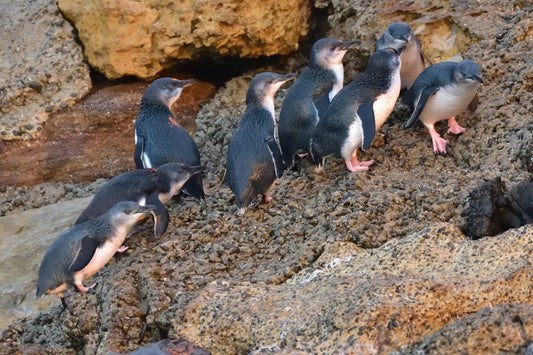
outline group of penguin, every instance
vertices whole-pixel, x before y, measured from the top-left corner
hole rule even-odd
[[[477,91],[482,81],[477,64],[470,60],[432,64],[427,66],[420,42],[409,25],[403,22],[394,22],[379,39],[364,72],[344,87],[343,57],[348,50],[361,42],[357,40],[344,42],[330,38],[320,39],[313,45],[307,65],[300,75],[265,72],[257,74],[250,83],[246,97],[246,110],[233,134],[228,147],[225,179],[234,194],[239,213],[261,200],[270,201],[269,191],[286,168],[293,168],[298,159],[310,158],[320,170],[325,156],[332,155],[343,158],[349,171],[368,170],[373,161],[359,161],[356,156],[358,148],[365,150],[369,148],[377,132],[392,112],[399,97],[408,105],[412,113],[405,126],[410,126],[419,120],[429,129],[435,154],[446,153],[446,141],[435,131],[434,123],[447,119],[450,133],[459,134],[465,131],[455,120],[455,116],[468,108],[473,111],[478,105]],[[85,292],[95,285],[87,287],[82,283],[103,267],[116,253],[128,250],[123,244],[134,224],[151,215],[154,221],[154,235],[159,236],[165,232],[169,221],[169,214],[164,204],[181,191],[199,199],[205,199],[199,151],[193,139],[175,120],[171,108],[185,87],[193,84],[194,80],[179,80],[166,77],[153,81],[142,97],[138,116],[135,122],[135,147],[134,158],[137,169],[116,176],[101,188],[70,229],[61,234],[48,248],[40,266],[36,295],[57,294],[66,308],[64,293],[70,288]],[[276,124],[274,96],[283,83],[296,78],[282,104],[278,126],[279,146],[275,136]]]

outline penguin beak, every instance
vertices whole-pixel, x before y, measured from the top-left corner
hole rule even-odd
[[[289,73],[291,74],[281,75],[281,76],[277,78],[276,82],[279,82],[283,83],[290,80],[294,79],[298,76],[297,75],[296,73]]]
[[[191,175],[191,176],[203,173],[205,169],[205,167],[203,166],[191,166],[187,168],[187,173]]]
[[[181,88],[183,88],[191,85],[196,82],[195,81],[194,79],[179,80],[175,79],[178,81],[177,86]]]
[[[361,44],[361,41],[359,40],[353,40],[351,41],[341,42],[339,46],[340,49],[343,50],[347,50],[354,47],[359,44]]]
[[[147,214],[154,212],[156,209],[156,207],[152,205],[148,205],[144,206],[139,205],[139,206],[137,209],[136,213],[140,213]]]
[[[483,84],[484,82],[480,76],[476,75],[472,76],[471,79],[473,79],[473,80]]]

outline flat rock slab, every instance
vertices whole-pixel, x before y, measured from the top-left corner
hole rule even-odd
[[[350,243],[341,243],[331,247],[311,266],[280,285],[252,284],[211,283],[186,307],[183,319],[176,320],[175,328],[179,335],[216,354],[243,353],[247,350],[291,349],[315,353],[354,353],[371,354],[386,353],[417,340],[442,328],[447,324],[487,307],[509,303],[531,303],[533,299],[531,292],[533,249],[533,225],[508,231],[500,236],[473,241],[465,238],[457,228],[448,224],[437,224],[400,240],[393,240],[374,250],[359,249]],[[505,340],[510,350],[517,349],[527,341],[525,336],[518,334],[513,338]],[[492,349],[488,340],[484,345],[488,350]]]

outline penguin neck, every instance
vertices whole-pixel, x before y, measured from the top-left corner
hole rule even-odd
[[[247,103],[247,108],[259,107],[267,111],[270,115],[274,123],[275,123],[275,115],[274,98],[269,96],[264,96],[266,97],[259,98],[249,99]]]
[[[141,114],[144,110],[148,110],[152,111],[156,110],[159,112],[163,112],[167,114],[173,115],[172,112],[167,104],[159,100],[155,100],[148,98],[143,98],[141,101],[140,106],[140,110]]]
[[[333,86],[328,95],[329,99],[330,103],[331,102],[334,96],[343,88],[344,80],[344,71],[342,62],[340,63],[335,63],[331,65],[328,69],[332,71],[334,74],[335,78],[335,82]]]

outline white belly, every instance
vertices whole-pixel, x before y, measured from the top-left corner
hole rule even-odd
[[[151,168],[153,167],[148,156],[144,151],[142,154],[142,159],[141,159],[143,163],[145,169],[146,168]]]
[[[418,76],[425,68],[425,66],[421,59],[420,53],[416,44],[413,40],[412,42],[408,44],[405,50],[401,53],[400,57],[402,61],[400,73],[401,77],[401,88],[409,88],[413,84],[415,80]]]
[[[362,145],[363,140],[363,136],[362,123],[359,117],[356,115],[355,119],[350,126],[348,132],[348,136],[341,148],[341,155],[344,160],[349,160],[356,149]]]
[[[376,132],[380,129],[393,110],[400,93],[401,84],[400,74],[398,70],[393,77],[393,80],[390,89],[385,93],[377,97],[373,105],[373,109],[375,117],[376,127]]]
[[[419,117],[420,121],[424,123],[427,126],[433,126],[436,122],[449,119],[466,110],[467,107],[474,97],[479,86],[479,83],[469,83],[471,84],[454,85],[443,87],[428,99],[424,108]]]
[[[107,264],[117,251],[123,243],[127,235],[126,231],[118,231],[114,237],[108,238],[104,244],[96,249],[94,254],[89,263],[81,270],[76,272],[74,278],[76,284],[81,283],[92,276]]]

